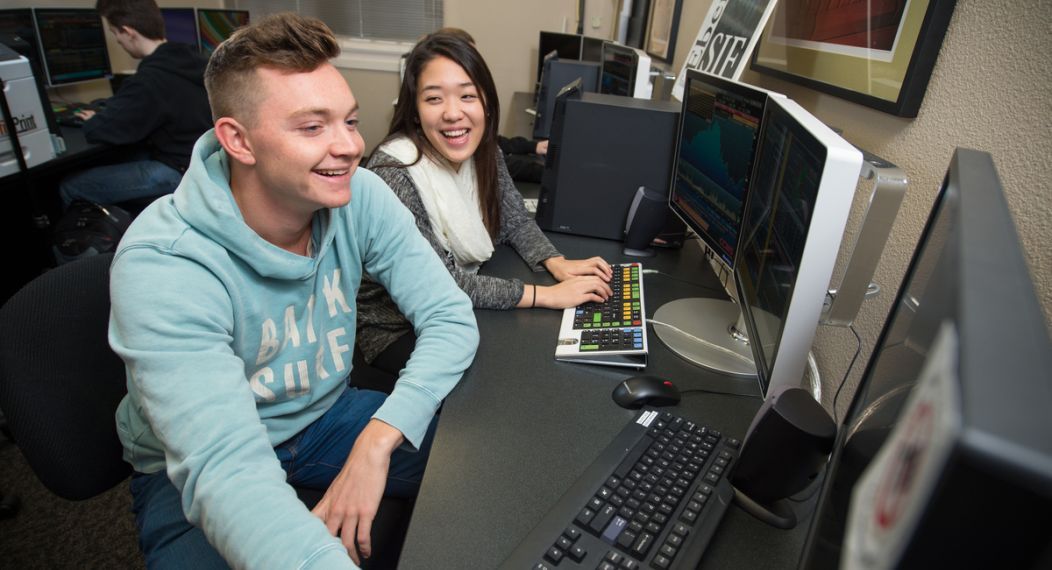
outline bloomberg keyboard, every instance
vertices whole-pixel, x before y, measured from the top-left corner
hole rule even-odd
[[[504,569],[545,570],[568,569],[615,570],[695,568],[733,497],[733,490],[728,480],[729,470],[737,459],[740,441],[667,412],[645,409],[625,427],[500,567]]]
[[[647,363],[648,345],[642,271],[641,263],[613,264],[613,274],[609,284],[614,294],[604,303],[588,303],[565,309],[559,331],[555,355],[556,360],[581,362],[638,368],[645,368]]]

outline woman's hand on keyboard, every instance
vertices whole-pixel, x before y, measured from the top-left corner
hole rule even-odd
[[[536,306],[555,309],[563,309],[583,304],[588,302],[603,303],[613,294],[610,286],[601,278],[594,276],[575,276],[552,286],[537,286],[537,295]],[[530,307],[528,299],[525,306]]]
[[[595,276],[607,281],[611,280],[612,270],[610,265],[600,257],[594,257],[582,260],[567,260],[562,255],[545,260],[543,264],[556,280],[563,282],[577,276]]]

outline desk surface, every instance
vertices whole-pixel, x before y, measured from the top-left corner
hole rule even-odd
[[[511,552],[635,413],[613,404],[610,393],[621,380],[638,372],[626,369],[554,361],[553,354],[562,311],[547,310],[476,311],[482,341],[473,365],[445,402],[424,480],[400,562],[400,568],[496,568]],[[755,381],[738,379],[697,368],[670,352],[650,329],[650,358],[646,373],[664,375],[684,391],[698,389],[747,394],[738,396],[700,392],[686,393],[673,412],[741,438],[761,402]],[[802,546],[807,519],[793,531],[780,531],[766,526],[732,505],[703,559],[703,568],[795,567]],[[664,250],[656,258],[642,259],[645,268],[663,272],[645,275],[644,288],[648,315],[666,301],[689,296],[723,296],[719,284],[695,244],[690,243],[681,250]],[[632,261],[620,254],[621,243],[550,233],[553,242],[569,259],[600,255],[611,262]],[[552,283],[548,274],[532,272],[511,249],[502,246],[484,268],[486,274],[519,277],[531,282]]]

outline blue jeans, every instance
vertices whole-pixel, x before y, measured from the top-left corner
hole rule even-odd
[[[179,171],[161,162],[150,160],[141,160],[97,167],[78,172],[65,178],[60,185],[60,195],[65,207],[69,206],[74,199],[78,198],[99,204],[108,205],[144,197],[159,196],[172,193],[178,185],[183,175]]]
[[[139,532],[139,540],[148,568],[197,569],[228,568],[228,564],[208,542],[200,528],[193,526],[186,518],[182,510],[180,495],[163,470],[152,474],[135,474],[131,482],[132,506]],[[359,434],[387,396],[378,392],[348,388],[324,415],[294,437],[276,447],[275,452],[287,474],[287,481],[294,486],[325,490],[339,472]],[[433,439],[437,418],[433,418],[419,452],[415,453],[400,449],[392,454],[385,496],[412,497],[417,494]]]

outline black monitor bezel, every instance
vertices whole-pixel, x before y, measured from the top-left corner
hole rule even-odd
[[[104,23],[101,16],[94,8],[49,8],[33,8],[33,21],[40,58],[47,85],[53,87],[104,79],[113,77],[112,64],[109,52]],[[68,80],[55,81],[40,28],[40,15],[62,14],[64,13],[93,14],[99,21],[99,38],[106,55],[105,60],[105,69],[99,68],[100,74]]]
[[[165,12],[172,13],[179,12],[184,13],[188,12],[190,13],[193,26],[194,42],[184,45],[189,45],[193,47],[200,48],[200,40],[199,27],[196,11],[198,9],[191,7],[169,7],[165,6],[160,8],[161,15],[165,22],[165,39],[168,41],[174,41],[169,35],[169,31],[167,25],[167,20],[164,16]],[[183,42],[175,42],[176,43],[185,43]]]
[[[540,83],[544,59],[545,55],[554,49],[543,50],[546,46],[546,40],[554,39],[558,39],[566,41],[568,46],[571,41],[576,41],[577,46],[576,50],[569,50],[564,54],[558,47],[553,50],[559,52],[559,57],[565,59],[580,59],[582,54],[583,44],[583,35],[577,34],[540,30],[538,38],[538,64],[536,76],[536,83]]]
[[[721,89],[745,96],[761,94],[763,98],[760,120],[753,148],[753,166],[755,166],[756,155],[763,128],[763,119],[771,96],[768,92],[714,75],[694,70],[687,70],[687,76],[684,83],[683,99],[677,131],[672,170],[673,174],[668,192],[669,207],[703,242],[713,252],[715,257],[728,271],[732,270],[741,238],[741,225],[739,221],[734,251],[730,259],[726,259],[722,256],[718,245],[712,237],[693,221],[691,217],[674,202],[676,191],[676,174],[686,117],[689,89],[691,82],[700,81],[714,84]],[[748,188],[743,198],[739,218],[743,215],[749,196]],[[750,184],[755,174],[750,173]]]

